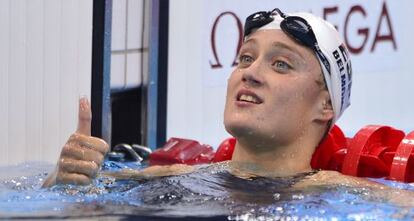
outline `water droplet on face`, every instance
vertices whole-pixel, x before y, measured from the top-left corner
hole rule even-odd
[[[294,194],[293,196],[292,194],[292,199],[295,200],[300,200],[304,199],[304,195],[300,194]]]
[[[277,193],[273,194],[273,199],[277,201],[280,200],[280,193]]]

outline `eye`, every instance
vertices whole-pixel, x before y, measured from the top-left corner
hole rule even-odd
[[[291,69],[292,67],[287,63],[283,61],[279,60],[275,61],[277,62],[274,62],[273,67],[274,67],[276,71],[281,72],[285,72]]]
[[[250,55],[242,54],[244,55],[240,55],[239,58],[239,65],[242,66],[247,66],[254,62],[254,61],[253,57],[249,56]]]

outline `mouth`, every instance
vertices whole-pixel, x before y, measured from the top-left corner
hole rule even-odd
[[[237,94],[236,100],[239,102],[244,102],[256,104],[260,104],[264,102],[263,101],[259,96],[252,92],[248,90],[240,90]]]

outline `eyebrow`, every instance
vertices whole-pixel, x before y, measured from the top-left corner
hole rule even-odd
[[[271,43],[271,48],[275,50],[276,51],[285,51],[289,53],[291,55],[287,55],[285,56],[290,57],[291,62],[295,62],[297,64],[303,64],[303,62],[307,63],[306,62],[305,56],[296,48],[282,42],[278,41],[275,41]],[[239,51],[239,53],[246,48],[257,48],[258,46],[258,40],[255,38],[248,38],[243,44]]]
[[[250,38],[248,39],[243,43],[241,48],[240,49],[244,48],[243,47],[243,46],[247,47],[244,45],[247,45],[249,47],[257,47],[257,40],[254,38]]]
[[[300,57],[301,59],[305,60],[305,59],[302,54],[303,53],[301,53],[295,48],[281,42],[273,42],[272,45],[272,47],[279,49],[282,49],[287,50],[292,52],[296,55]]]
[[[276,49],[281,49],[286,50],[292,52],[294,52],[292,53],[300,58],[300,59],[305,60],[305,59],[301,52],[300,52],[295,48],[284,43],[277,41],[271,43],[272,47]],[[254,38],[249,38],[243,43],[242,47],[242,49],[244,45],[248,45],[248,47],[257,47],[257,42],[258,40]]]

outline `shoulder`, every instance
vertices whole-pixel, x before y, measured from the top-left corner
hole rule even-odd
[[[373,186],[380,185],[380,184],[372,182],[366,179],[362,178],[345,175],[338,172],[337,171],[321,170],[319,172],[307,177],[301,181],[296,184],[295,186],[300,187],[310,186],[329,185],[336,185],[357,186]]]
[[[342,174],[336,171],[326,171],[320,171],[313,175],[307,177],[294,185],[294,188],[305,188],[321,186],[346,186],[354,188],[366,188],[371,190],[370,195],[371,199],[381,199],[388,202],[393,203],[400,206],[405,206],[414,207],[414,201],[412,200],[414,197],[414,192],[388,186],[369,180],[365,178],[355,177]]]
[[[153,177],[162,176],[166,176],[179,175],[188,173],[193,172],[196,168],[196,167],[188,165],[182,164],[172,164],[174,165],[156,166],[151,166],[140,171],[144,176],[155,176]]]

